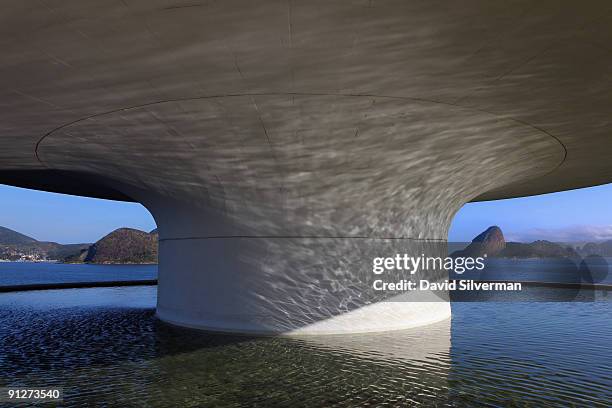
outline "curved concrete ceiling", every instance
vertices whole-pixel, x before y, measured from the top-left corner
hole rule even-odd
[[[149,160],[162,174],[156,176],[137,171],[130,176],[135,183],[165,183],[164,170],[168,178],[194,174],[206,169],[168,165],[170,158],[198,148],[208,151],[238,128],[258,127],[269,145],[289,143],[282,135],[296,135],[302,123],[316,120],[329,138],[349,143],[344,134],[375,133],[371,124],[383,126],[382,135],[406,135],[408,151],[422,139],[441,136],[451,152],[475,131],[481,133],[473,142],[483,143],[488,133],[496,133],[487,149],[504,142],[496,124],[513,128],[511,147],[535,140],[549,144],[547,157],[532,155],[546,171],[534,171],[532,178],[499,178],[504,181],[472,194],[469,199],[484,200],[539,194],[612,182],[612,126],[610,122],[612,102],[612,3],[608,2],[508,1],[316,1],[92,1],[76,0],[57,3],[17,0],[4,3],[0,19],[0,182],[38,189],[129,201],[128,195],[115,189],[127,170],[100,161],[124,158],[135,165]],[[481,171],[485,173],[496,166],[482,162]],[[389,108],[385,111],[370,108],[378,103]],[[517,151],[516,163],[522,163],[523,156]]]

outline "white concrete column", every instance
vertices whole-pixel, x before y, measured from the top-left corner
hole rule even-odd
[[[423,293],[389,302],[393,294],[373,292],[372,258],[404,254],[446,255],[443,246],[453,215],[465,203],[508,185],[544,176],[563,163],[565,150],[555,138],[528,124],[470,108],[411,98],[341,94],[304,94],[280,93],[206,96],[156,102],[100,114],[65,125],[48,134],[39,145],[38,156],[49,168],[104,177],[108,186],[144,204],[156,219],[160,236],[158,317],[176,324],[214,330],[274,333],[339,333],[389,330],[425,324],[449,317],[449,305]]]
[[[163,223],[160,229],[160,258],[157,314],[161,320],[180,325],[213,330],[258,333],[283,333],[328,334],[381,331],[407,328],[435,322],[450,317],[450,306],[446,300],[432,293],[412,293],[396,297],[394,293],[373,291],[373,280],[382,278],[372,273],[372,259],[379,256],[393,256],[397,253],[421,254],[437,252],[446,245],[439,242],[414,241],[409,239],[296,237],[250,237],[230,236],[173,238],[164,235]],[[411,276],[399,274],[381,276],[385,280],[394,281]],[[440,274],[428,273],[431,278],[439,278]]]

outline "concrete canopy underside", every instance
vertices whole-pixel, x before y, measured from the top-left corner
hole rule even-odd
[[[29,1],[7,1],[0,16],[0,182],[49,191],[140,202],[152,212],[160,231],[160,276],[158,314],[164,320],[195,327],[256,332],[328,332],[369,331],[426,324],[449,315],[446,302],[384,302],[368,291],[373,277],[367,269],[373,256],[388,256],[407,249],[429,251],[428,242],[445,241],[452,216],[465,202],[523,196],[612,182],[610,106],[612,102],[612,6],[609,2],[487,1],[257,1],[182,2],[172,1],[78,1],[53,4]],[[380,313],[399,317],[380,322]]]

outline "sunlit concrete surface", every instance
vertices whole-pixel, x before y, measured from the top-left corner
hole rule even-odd
[[[302,341],[319,349],[359,356],[365,360],[385,362],[390,362],[396,364],[414,364],[424,366],[428,366],[434,361],[442,356],[450,354],[451,348],[451,319],[447,319],[434,323],[407,330],[399,330],[377,333],[363,333],[347,335],[307,336],[294,336]],[[439,380],[446,382],[448,376],[440,376]]]
[[[612,101],[612,5],[608,2],[506,1],[351,1],[67,1],[56,3],[11,0],[5,3],[0,18],[0,181],[8,184],[72,194],[141,202],[153,213],[160,231],[160,267],[158,307],[159,318],[180,324],[220,330],[285,333],[317,326],[385,299],[369,291],[373,278],[369,268],[372,256],[424,250],[443,251],[436,243],[445,241],[452,216],[465,202],[529,195],[612,182],[610,106]],[[451,307],[432,308],[426,322],[448,318]],[[422,307],[415,302],[415,310],[406,313],[406,325],[414,326]],[[372,327],[355,324],[353,331],[372,331]],[[381,317],[377,330],[393,328]]]

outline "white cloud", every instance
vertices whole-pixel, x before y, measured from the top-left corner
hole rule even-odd
[[[591,225],[574,225],[570,226],[557,228],[534,228],[519,232],[511,231],[505,234],[506,241],[525,242],[531,242],[537,240],[547,240],[555,242],[576,242],[597,241],[612,240],[612,225],[597,226]]]

